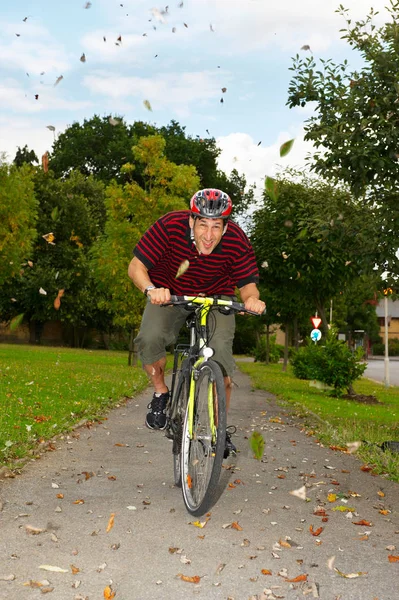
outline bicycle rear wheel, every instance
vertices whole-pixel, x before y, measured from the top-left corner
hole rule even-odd
[[[181,372],[179,376],[172,403],[172,409],[170,417],[170,428],[172,432],[173,440],[172,450],[173,454],[174,479],[174,483],[177,487],[181,487],[181,454],[183,430],[186,409],[188,397],[188,378]]]
[[[187,409],[183,429],[182,452],[182,489],[184,501],[187,509],[193,516],[200,516],[207,512],[216,500],[218,483],[224,455],[226,432],[226,406],[224,382],[220,366],[211,360],[203,363],[199,369],[199,376],[195,383],[194,408],[194,414],[192,426],[192,434],[190,437],[190,420]],[[212,431],[212,421],[215,423]]]

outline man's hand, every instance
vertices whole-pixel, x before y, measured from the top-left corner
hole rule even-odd
[[[266,304],[261,300],[254,296],[250,296],[245,300],[244,304],[246,309],[256,313],[261,314],[263,313],[266,307]]]
[[[170,290],[166,288],[154,288],[156,289],[152,289],[147,292],[147,296],[152,304],[160,305],[161,304],[168,303],[170,300],[171,295],[170,294]]]

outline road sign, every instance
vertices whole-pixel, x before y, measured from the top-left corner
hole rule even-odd
[[[322,321],[322,319],[316,316],[315,317],[311,317],[311,320],[313,325],[315,329],[319,329],[318,328]]]
[[[316,329],[313,329],[310,335],[312,341],[317,342],[321,339],[322,335],[321,331],[319,329],[315,328]]]

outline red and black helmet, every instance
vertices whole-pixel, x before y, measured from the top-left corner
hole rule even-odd
[[[204,189],[196,192],[191,199],[190,203],[190,207],[193,217],[216,218],[228,219],[232,210],[232,201],[228,194],[220,190],[211,188],[209,189]]]

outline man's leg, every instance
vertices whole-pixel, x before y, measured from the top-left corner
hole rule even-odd
[[[166,357],[163,357],[154,363],[150,365],[142,365],[147,374],[150,378],[154,388],[155,392],[162,394],[168,392],[168,389],[165,383],[165,373]]]

